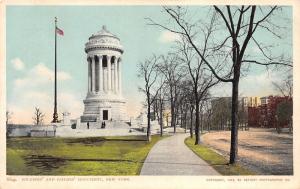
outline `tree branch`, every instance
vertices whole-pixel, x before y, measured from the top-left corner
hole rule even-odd
[[[242,60],[242,62],[245,62],[257,64],[266,66],[275,65],[279,65],[293,67],[293,65],[286,63],[272,61],[267,63],[263,63],[255,60]]]

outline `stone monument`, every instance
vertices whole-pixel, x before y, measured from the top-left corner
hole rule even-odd
[[[126,121],[127,118],[125,110],[125,100],[122,95],[122,79],[121,72],[122,68],[121,57],[123,53],[123,48],[118,37],[107,30],[105,26],[103,26],[101,31],[98,32],[89,37],[89,41],[85,45],[85,51],[87,54],[88,80],[88,89],[86,98],[84,101],[84,111],[81,117],[81,122],[91,122],[114,121]]]

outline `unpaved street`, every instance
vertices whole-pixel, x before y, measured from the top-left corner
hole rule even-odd
[[[250,131],[239,131],[239,147],[238,151],[239,157],[239,162],[244,165],[248,167],[259,174],[268,175],[289,175],[293,174],[293,139],[292,135],[288,134],[277,134],[274,130],[266,129],[256,129],[250,128]],[[204,134],[201,140],[205,144],[211,147],[220,153],[228,157],[229,156],[230,142],[230,131],[222,131],[220,132],[213,132]]]

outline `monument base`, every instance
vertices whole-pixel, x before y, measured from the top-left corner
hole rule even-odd
[[[86,115],[82,115],[80,118],[80,121],[83,122],[96,122],[97,120],[97,116]]]
[[[107,121],[128,121],[128,118],[126,114],[125,105],[126,103],[122,96],[115,95],[111,95],[105,94],[101,95],[93,94],[88,94],[86,99],[82,102],[84,102],[84,111],[82,116],[81,117],[81,122],[93,122],[98,121],[96,122]]]

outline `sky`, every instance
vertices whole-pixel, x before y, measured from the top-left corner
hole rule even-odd
[[[58,36],[57,43],[58,87],[58,108],[60,120],[64,111],[71,112],[71,118],[78,118],[83,112],[83,104],[87,91],[87,67],[86,54],[84,50],[85,44],[91,35],[101,30],[103,24],[108,30],[119,37],[124,48],[124,53],[122,57],[122,79],[123,95],[127,101],[127,113],[131,116],[137,116],[141,110],[141,104],[144,98],[143,94],[139,92],[138,87],[143,83],[137,77],[137,64],[154,54],[166,54],[178,36],[162,29],[147,25],[146,17],[150,17],[159,22],[165,22],[169,19],[162,11],[161,6],[8,6],[6,10],[6,74],[7,108],[12,114],[12,123],[32,123],[34,107],[39,107],[45,114],[45,122],[49,123],[52,119],[53,110],[54,72],[54,17],[58,17],[58,27],[64,31],[64,36]],[[275,93],[272,83],[283,77],[281,72],[267,72],[263,69],[254,67],[241,81],[240,93],[247,96],[263,96]],[[225,84],[212,89],[212,93],[216,96],[230,96],[230,84]],[[285,10],[286,15],[292,15],[292,9]],[[258,49],[252,49],[254,53]]]

